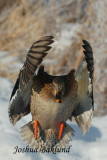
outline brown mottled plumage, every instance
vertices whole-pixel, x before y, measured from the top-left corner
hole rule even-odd
[[[32,117],[32,121],[27,124],[21,128],[21,134],[24,140],[33,148],[38,148],[39,150],[44,147],[48,148],[49,147],[53,147],[57,146],[62,147],[66,146],[71,138],[73,133],[73,129],[65,122],[69,119],[71,120],[73,115],[77,123],[80,127],[83,133],[83,134],[89,129],[92,117],[93,109],[93,78],[94,64],[92,48],[88,42],[84,40],[83,43],[84,43],[83,48],[85,49],[84,54],[85,56],[82,61],[78,68],[77,73],[75,70],[71,70],[67,75],[59,76],[54,76],[50,75],[44,71],[44,67],[40,65],[37,75],[34,74],[39,65],[47,54],[46,52],[52,47],[48,46],[53,43],[53,36],[47,36],[42,38],[38,41],[33,44],[28,52],[26,60],[20,72],[11,96],[9,111],[10,122],[14,125],[20,118],[27,114],[31,112]],[[60,127],[63,122],[64,128],[62,134],[61,139],[58,138]],[[35,124],[34,126],[35,121],[38,122],[37,134],[37,138],[35,140]]]
[[[37,120],[39,123],[42,129],[44,129],[44,130],[52,127],[55,128],[59,127],[58,126],[58,123],[65,122],[71,114],[72,113],[68,111],[74,110],[75,105],[76,101],[77,93],[77,83],[74,78],[70,78],[72,79],[70,80],[69,81],[67,76],[64,76],[63,78],[65,81],[65,89],[66,87],[65,93],[63,96],[63,103],[56,103],[55,98],[55,97],[52,93],[52,83],[56,78],[54,77],[53,81],[50,80],[50,77],[48,77],[49,81],[49,83],[44,81],[44,87],[40,89],[42,90],[39,92],[36,91],[36,87],[38,83],[35,79],[32,87],[31,99],[30,108],[33,120]],[[38,81],[41,83],[39,78],[38,77]],[[62,116],[63,112],[65,116],[65,117]],[[43,82],[42,80],[42,84],[43,86]],[[41,87],[40,83],[39,86],[40,87]],[[56,113],[61,112],[58,114]],[[68,87],[69,84],[69,89]],[[37,76],[39,77],[39,75]],[[58,78],[60,78],[59,76]],[[36,80],[36,77],[35,78]],[[67,113],[64,113],[65,112]]]

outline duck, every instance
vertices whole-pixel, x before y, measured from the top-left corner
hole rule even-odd
[[[37,41],[33,43],[28,52],[26,58],[25,62],[19,72],[19,74],[12,92],[10,99],[8,112],[9,116],[10,123],[14,125],[23,117],[31,113],[32,120],[23,126],[20,131],[23,140],[32,148],[37,148],[40,150],[44,148],[50,148],[58,146],[59,147],[64,147],[68,146],[69,142],[74,134],[74,130],[67,122],[69,119],[71,122],[73,117],[80,128],[83,134],[84,135],[90,128],[93,115],[94,107],[93,86],[94,66],[94,62],[93,51],[91,46],[87,40],[83,40],[83,57],[77,69],[71,69],[66,75],[62,75],[58,76],[48,74],[44,69],[44,65],[40,65],[48,53],[49,50],[51,50],[54,37],[50,35],[51,36],[45,36],[41,38]]]

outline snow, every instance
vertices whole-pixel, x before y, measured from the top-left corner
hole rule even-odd
[[[9,53],[10,52],[4,51],[1,52],[0,50],[0,58],[2,58],[6,57]]]
[[[18,153],[14,154],[16,145],[20,148],[26,148],[27,145],[23,142],[19,133],[20,132],[20,128],[31,120],[31,115],[29,115],[23,118],[15,125],[17,126],[12,126],[9,121],[8,114],[8,110],[9,100],[13,86],[13,84],[8,79],[0,78],[0,128],[0,160],[16,160],[20,159],[33,160],[43,159],[50,160],[54,159],[55,160],[64,160],[62,159],[73,160],[106,160],[107,158],[107,116],[103,117],[95,117],[93,120],[92,125],[89,131],[83,137],[80,128],[78,127],[76,123],[68,121],[68,124],[72,126],[72,127],[75,131],[75,135],[70,143],[72,146],[69,153],[55,153],[57,154],[49,153]]]
[[[23,64],[20,62],[19,61],[18,57],[15,57],[11,52],[5,51],[0,51],[0,62],[1,66],[0,70],[3,71],[5,70],[7,73],[7,67],[8,69],[8,74],[10,72],[15,73],[19,71]]]

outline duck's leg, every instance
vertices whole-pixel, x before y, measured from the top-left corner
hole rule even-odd
[[[61,138],[64,126],[64,123],[61,123],[60,125],[60,129],[58,139],[59,141]]]
[[[36,119],[34,124],[35,132],[35,139],[37,139],[37,133],[38,125],[38,121]]]

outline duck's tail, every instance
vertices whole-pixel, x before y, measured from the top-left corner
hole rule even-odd
[[[59,148],[63,148],[68,146],[69,142],[72,138],[72,136],[74,132],[74,130],[67,124],[65,124],[62,135],[62,137],[59,141],[58,138],[58,134],[59,130],[57,131],[56,131],[52,129],[48,129],[44,131],[42,129],[41,132],[39,127],[38,126],[37,139],[35,139],[34,127],[32,123],[33,122],[30,122],[21,128],[21,133],[20,131],[23,140],[28,144],[30,148],[37,149],[35,150],[42,151],[44,149],[54,148],[55,150],[55,147]]]

